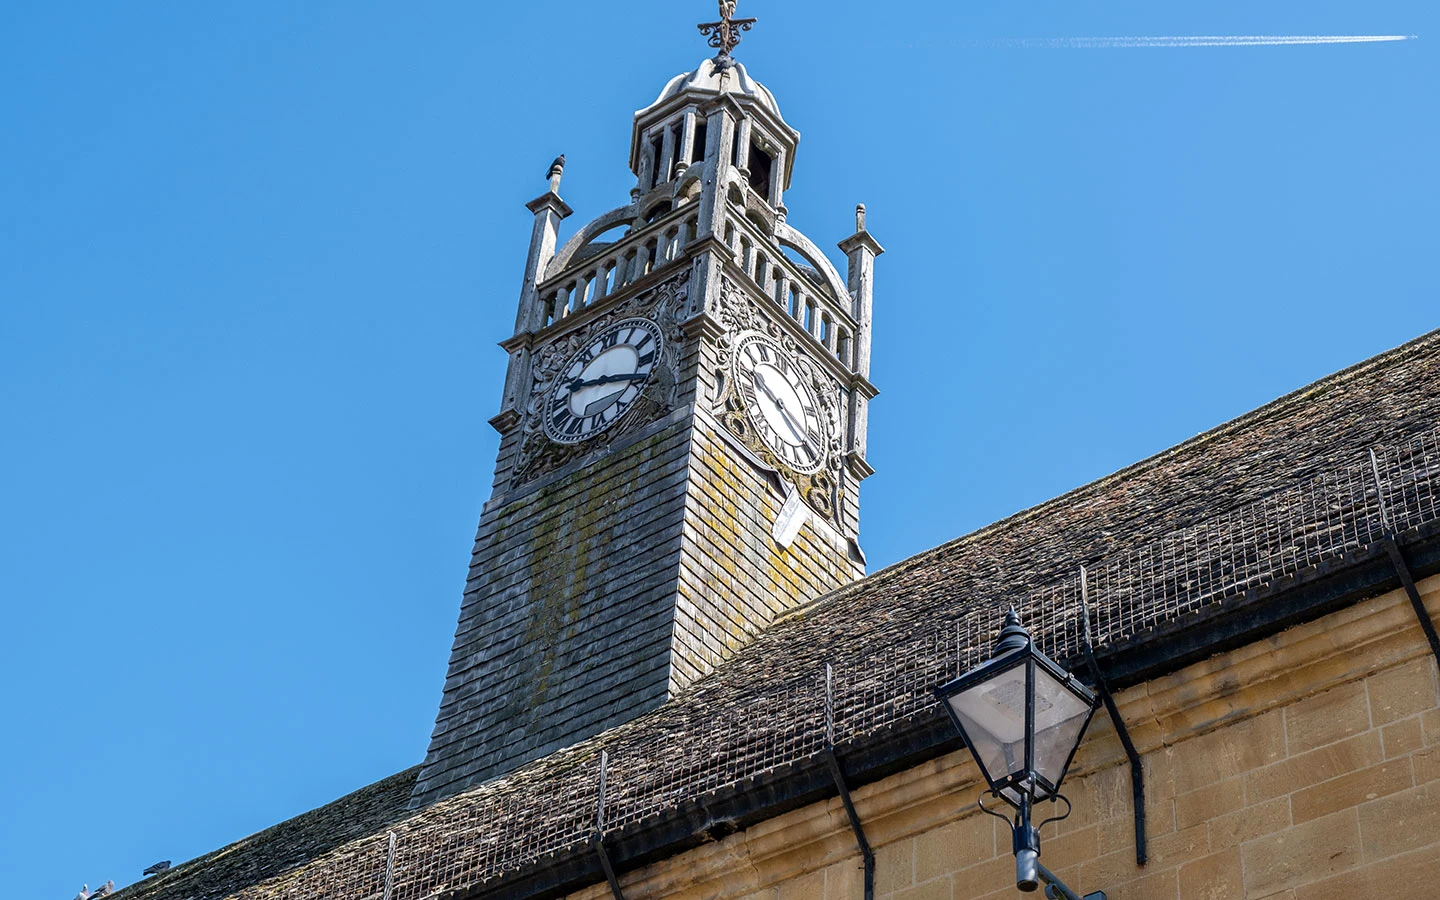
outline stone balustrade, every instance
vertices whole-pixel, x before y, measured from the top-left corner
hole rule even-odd
[[[563,271],[542,281],[535,293],[544,315],[537,320],[545,327],[591,306],[650,273],[664,268],[680,258],[682,250],[695,239],[698,227],[698,211],[694,205],[686,205],[657,219],[644,228],[631,233],[595,254],[573,262]]]
[[[812,276],[806,273],[754,224],[733,210],[726,218],[724,241],[735,254],[735,261],[760,290],[849,371],[855,371],[854,342],[857,325],[848,307],[853,303],[849,297],[837,297],[820,275]]]

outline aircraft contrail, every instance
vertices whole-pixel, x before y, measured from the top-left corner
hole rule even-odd
[[[1002,39],[991,45],[1031,48],[1155,48],[1300,45],[1390,42],[1414,39],[1416,35],[1198,35],[1194,36],[1147,36]]]

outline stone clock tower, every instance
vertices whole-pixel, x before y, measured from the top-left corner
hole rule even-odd
[[[548,191],[527,205],[535,217],[513,336],[501,344],[510,356],[500,413],[490,421],[502,435],[492,494],[482,513],[437,722],[411,805],[423,805],[655,708],[714,669],[781,613],[861,577],[865,562],[857,542],[859,485],[871,471],[865,460],[866,408],[875,391],[869,381],[873,259],[882,252],[857,209],[857,231],[839,245],[849,260],[844,277],[788,220],[785,195],[800,135],[783,120],[774,96],[729,55],[754,20],[733,19],[733,3],[722,3],[722,20],[700,27],[720,53],[670,81],[653,103],[635,114],[629,164],[637,180],[627,204],[600,215],[558,246],[559,225],[572,211],[559,195],[564,157],[551,166]]]

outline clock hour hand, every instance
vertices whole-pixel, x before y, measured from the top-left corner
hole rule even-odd
[[[768,386],[762,374],[757,370],[752,373],[754,382],[761,390],[775,405],[794,435],[798,438],[804,438],[805,430],[797,427],[794,420],[789,413],[784,403]]]
[[[587,380],[577,378],[569,382],[566,386],[572,393],[586,387],[628,381],[632,382],[645,380],[649,375],[645,373],[629,373],[627,374],[615,374],[600,376],[596,378]]]

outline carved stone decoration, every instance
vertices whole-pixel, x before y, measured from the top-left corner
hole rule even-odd
[[[806,503],[815,513],[838,525],[840,516],[842,448],[842,406],[839,384],[801,349],[794,338],[766,315],[761,306],[744,291],[726,279],[722,282],[716,316],[726,331],[716,341],[722,358],[729,363],[724,368],[731,368],[738,339],[745,333],[760,332],[781,347],[817,400],[826,431],[825,460],[817,472],[799,472],[776,454],[759,435],[735,379],[731,379],[715,405],[715,413],[729,431],[762,462],[795,486]]]
[[[619,438],[669,414],[678,405],[680,356],[685,336],[679,325],[686,313],[689,275],[688,271],[661,284],[652,290],[632,297],[567,334],[549,342],[536,351],[531,372],[532,383],[524,413],[521,436],[511,487],[518,487],[575,460],[607,448]],[[572,444],[559,444],[546,437],[543,420],[546,403],[567,360],[593,337],[623,319],[646,317],[659,327],[664,339],[662,354],[640,396],[614,425],[590,439]]]

